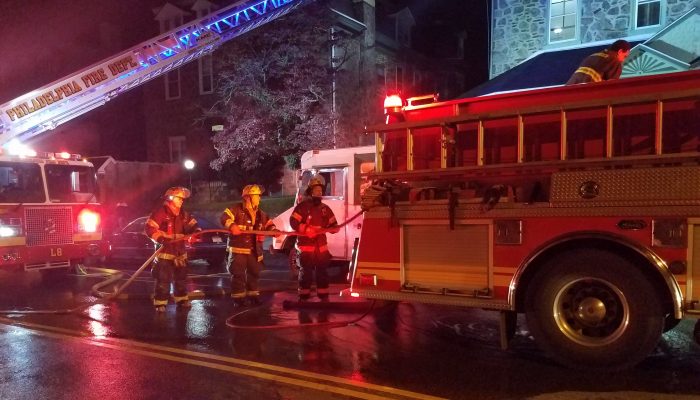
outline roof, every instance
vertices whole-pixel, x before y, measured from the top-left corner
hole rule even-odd
[[[494,78],[475,87],[462,94],[459,98],[473,97],[496,93],[534,88],[564,85],[583,59],[589,55],[607,48],[610,44],[546,52],[539,54]],[[640,42],[631,42],[632,47]]]

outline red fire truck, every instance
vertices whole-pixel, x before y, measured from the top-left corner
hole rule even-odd
[[[367,210],[352,270],[351,295],[375,299],[429,303],[496,310],[501,312],[501,344],[505,348],[514,333],[517,313],[525,313],[527,326],[539,345],[560,363],[580,368],[603,367],[616,370],[636,364],[653,350],[663,332],[675,326],[682,319],[700,316],[700,103],[700,70],[591,84],[533,90],[437,103],[432,96],[410,99],[386,98],[387,123],[369,129],[377,135],[377,172],[369,175],[374,183],[362,198]]]
[[[96,202],[96,184],[94,168],[90,163],[81,159],[79,155],[64,153],[38,154],[31,152],[20,156],[0,155],[0,268],[20,267],[26,270],[41,270],[70,267],[81,264],[94,265],[101,261],[102,250],[99,206]]]

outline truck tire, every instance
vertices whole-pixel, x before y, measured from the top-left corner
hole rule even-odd
[[[559,363],[577,369],[621,370],[635,365],[649,354],[656,346],[664,328],[664,312],[653,285],[636,266],[621,256],[610,252],[596,249],[575,250],[557,257],[546,264],[528,288],[526,303],[526,314],[527,324],[538,345]]]

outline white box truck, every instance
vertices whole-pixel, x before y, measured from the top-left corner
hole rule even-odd
[[[360,203],[362,191],[371,184],[362,175],[374,171],[376,150],[375,145],[323,150],[309,150],[302,155],[300,163],[301,168],[297,173],[297,190],[294,206],[304,199],[306,187],[310,178],[315,175],[321,175],[326,183],[325,191],[322,201],[331,208],[338,222],[342,223],[361,211]],[[328,246],[334,262],[346,266],[350,260],[355,239],[359,237],[363,219],[361,215],[335,234],[327,234]],[[284,252],[289,254],[290,270],[295,274],[297,263],[295,251],[290,251],[294,248],[295,236],[282,235],[273,239],[270,252]],[[292,231],[289,220],[294,208],[293,206],[273,219],[277,228],[284,231]]]

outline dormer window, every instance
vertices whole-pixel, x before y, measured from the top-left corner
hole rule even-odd
[[[660,25],[661,17],[661,11],[662,7],[661,0],[637,0],[636,17],[636,29]]]

